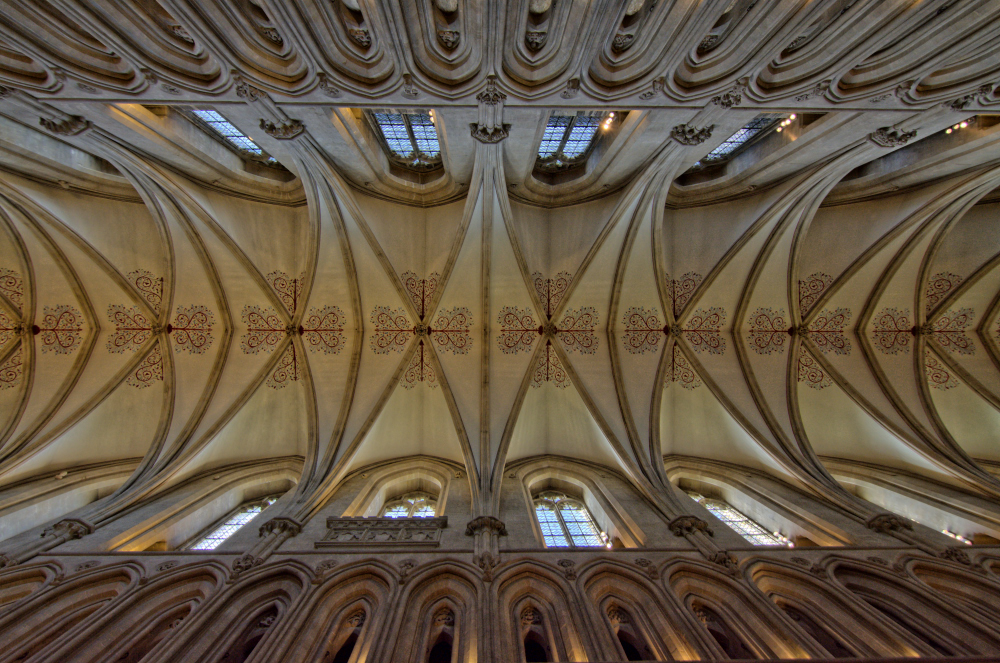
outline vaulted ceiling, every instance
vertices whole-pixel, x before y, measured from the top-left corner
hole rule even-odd
[[[849,504],[823,462],[831,457],[898,468],[994,498],[1000,495],[1000,227],[993,190],[1000,186],[1000,125],[988,114],[1000,101],[1000,4],[968,1],[839,1],[337,0],[134,0],[128,3],[50,1],[0,4],[0,481],[6,484],[85,464],[142,459],[110,510],[221,466],[262,459],[302,457],[299,510],[314,510],[345,475],[370,463],[421,453],[465,465],[479,511],[495,511],[506,467],[529,456],[554,454],[612,466],[670,509],[663,456],[675,454],[741,463]],[[576,177],[553,182],[533,170],[542,130],[554,108],[627,112]],[[428,181],[390,168],[362,108],[434,108],[444,173]],[[257,169],[186,119],[183,108],[214,108],[280,161],[287,173]],[[760,112],[797,113],[797,120],[714,170],[691,167]]]

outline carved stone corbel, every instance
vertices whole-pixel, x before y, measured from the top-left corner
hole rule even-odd
[[[317,75],[319,89],[323,92],[323,94],[329,97],[334,98],[340,97],[341,93],[340,89],[333,85],[328,76],[324,72],[319,72]]]
[[[871,529],[882,534],[890,534],[897,531],[913,529],[912,523],[907,519],[892,513],[881,513],[874,516],[867,521],[866,526]]]
[[[465,536],[473,536],[481,532],[494,532],[499,536],[507,536],[505,525],[501,520],[492,516],[479,516],[468,523],[465,532]]]
[[[972,565],[971,559],[967,553],[962,547],[954,546],[945,549],[937,555],[942,559],[959,563],[968,566]]]
[[[687,515],[682,515],[671,521],[668,526],[671,532],[676,536],[687,536],[697,532],[702,532],[710,536],[715,536],[707,522],[695,516]]]
[[[248,102],[255,102],[262,98],[267,97],[267,93],[252,85],[245,80],[240,74],[233,70],[232,75],[232,79],[235,84],[235,90],[238,97]]]
[[[714,124],[706,127],[699,128],[686,124],[680,124],[673,127],[671,131],[671,137],[680,144],[689,146],[701,144],[711,137],[714,128]]]
[[[264,523],[259,529],[259,535],[261,539],[254,547],[233,562],[229,582],[233,582],[244,572],[263,564],[269,557],[284,541],[297,535],[301,532],[302,524],[294,519],[287,517],[276,517]]]
[[[563,570],[564,576],[569,580],[575,580],[577,577],[574,561],[567,559],[558,560],[558,564]]]
[[[461,37],[459,31],[455,30],[437,30],[437,38],[440,44],[447,50],[454,50],[459,45]]]
[[[727,551],[718,551],[708,557],[708,560],[713,563],[722,566],[729,574],[736,575],[738,572],[738,559],[732,554]]]
[[[259,125],[262,130],[268,135],[279,140],[288,140],[296,138],[304,132],[306,126],[299,120],[292,119],[286,121],[272,122],[261,118]]]
[[[93,525],[81,519],[69,518],[60,521],[42,531],[40,538],[5,553],[0,553],[0,568],[18,565],[37,555],[56,547],[70,540],[77,539],[92,533],[96,529]]]
[[[471,136],[482,143],[495,144],[508,137],[511,125],[503,123],[503,106],[507,96],[496,86],[496,76],[487,76],[486,88],[475,97],[479,103],[479,122],[470,124]]]
[[[57,135],[72,136],[78,135],[91,128],[91,123],[83,117],[74,115],[58,121],[54,119],[46,118],[42,117],[39,124],[48,131]]]
[[[745,77],[738,80],[730,90],[720,95],[715,96],[711,99],[711,103],[719,106],[725,109],[729,109],[742,103],[742,94],[746,92],[749,81],[749,79]]]
[[[874,143],[885,148],[898,147],[904,145],[917,135],[917,131],[913,130],[908,132],[895,127],[882,127],[869,134],[869,139]]]

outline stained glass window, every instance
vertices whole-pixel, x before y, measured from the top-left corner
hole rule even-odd
[[[581,112],[567,115],[553,114],[547,123],[537,155],[536,167],[544,171],[556,171],[568,168],[585,161],[595,143],[599,128],[609,129],[616,118],[617,114],[613,112],[607,114]]]
[[[546,547],[605,547],[608,543],[608,536],[598,528],[585,505],[561,493],[549,491],[538,495],[534,503],[536,517],[542,532],[544,541]]]
[[[190,550],[213,550],[251,521],[265,509],[277,500],[279,496],[275,495],[258,501],[242,505],[239,509],[194,544],[189,547]]]
[[[736,155],[740,149],[757,136],[786,116],[782,114],[767,113],[758,115],[700,160],[699,164],[705,164],[730,158]]]
[[[716,499],[708,499],[697,493],[687,492],[691,497],[703,505],[715,516],[749,542],[759,546],[780,546],[793,547],[792,543],[784,536],[770,533],[761,526],[724,501]]]
[[[266,154],[261,148],[219,113],[213,110],[194,110],[190,112],[240,153],[255,156],[268,163],[276,163],[275,159]]]
[[[435,497],[427,493],[421,492],[412,492],[389,501],[383,507],[381,516],[392,518],[410,518],[415,517],[419,518],[432,517],[436,515],[437,502]]]
[[[380,110],[368,114],[377,128],[392,161],[408,168],[421,171],[433,170],[441,166],[441,151],[433,111],[419,111],[399,112],[392,110]]]

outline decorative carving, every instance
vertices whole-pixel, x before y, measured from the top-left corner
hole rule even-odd
[[[747,91],[748,78],[741,78],[730,90],[720,95],[714,96],[710,102],[725,109],[729,109],[742,103],[742,94]]]
[[[507,97],[496,85],[496,77],[491,75],[487,77],[486,85],[485,89],[476,96],[477,102],[489,106],[495,106],[506,101]]]
[[[947,390],[957,387],[959,383],[957,379],[948,371],[946,367],[937,360],[929,350],[926,350],[924,360],[925,374],[930,386],[940,390]]]
[[[912,522],[908,519],[902,517],[895,514],[886,513],[876,515],[869,519],[866,524],[868,528],[873,530],[882,534],[889,534],[894,531],[909,530],[913,529]]]
[[[807,567],[811,566],[811,562],[807,559],[802,557],[790,557],[790,561],[801,566]]]
[[[714,533],[707,522],[695,516],[687,515],[682,515],[672,520],[667,526],[675,536],[687,536],[697,532],[701,532],[709,536],[714,536]]]
[[[490,582],[492,581],[495,568],[499,565],[500,561],[499,557],[494,555],[488,551],[483,552],[474,556],[474,561],[481,570],[484,582]]]
[[[133,387],[141,389],[150,386],[155,381],[163,381],[163,364],[159,344],[157,344],[147,355],[132,374],[126,379],[126,383]]]
[[[532,606],[527,606],[522,611],[520,617],[521,626],[528,626],[539,625],[543,623],[543,617],[541,612]]]
[[[567,81],[566,87],[560,94],[561,98],[566,99],[570,99],[574,98],[578,95],[580,87],[580,82],[579,78],[572,78]]]
[[[364,610],[359,609],[351,614],[346,621],[347,625],[353,628],[359,628],[363,626],[366,620],[366,614]]]
[[[436,547],[440,545],[440,539],[443,528],[447,526],[447,517],[415,518],[411,519],[393,518],[343,518],[329,517],[327,521],[327,532],[321,541],[314,542],[315,548],[358,547],[390,547],[395,546],[418,547]]]
[[[910,349],[910,342],[916,330],[911,323],[910,312],[906,309],[900,310],[893,308],[884,308],[873,320],[873,328],[871,332],[871,337],[876,348],[884,354],[896,355],[900,352],[908,353]]]
[[[495,533],[499,536],[507,536],[505,525],[501,520],[492,516],[479,516],[468,523],[465,532],[465,536],[473,536],[478,533],[483,532],[490,532]]]
[[[490,129],[477,123],[472,123],[470,126],[472,137],[481,142],[487,144],[494,144],[499,142],[508,137],[511,125],[507,124]]]
[[[238,97],[248,102],[255,102],[264,96],[267,96],[265,92],[249,84],[243,77],[233,70],[232,75],[232,79],[235,84],[235,90]]]
[[[121,305],[109,305],[108,317],[116,329],[108,336],[107,347],[110,353],[122,353],[126,350],[137,352],[154,334],[153,324],[144,313],[140,312],[135,306],[127,308]]]
[[[665,84],[665,77],[661,77],[652,81],[650,89],[640,94],[639,96],[641,100],[647,101],[655,97],[664,90]]]
[[[318,86],[325,96],[332,98],[338,98],[342,95],[340,89],[333,85],[328,76],[322,72],[317,73]]]
[[[788,328],[784,311],[780,309],[776,311],[769,308],[758,308],[751,316],[748,322],[750,328],[746,337],[752,350],[759,354],[769,355],[776,351],[783,353],[788,335]]]
[[[889,566],[889,562],[882,557],[874,556],[870,556],[866,558],[869,562],[871,562],[880,566],[887,567]]]
[[[612,39],[611,49],[615,54],[620,54],[629,49],[634,42],[635,38],[635,34],[625,33],[619,33]]]
[[[400,574],[399,583],[401,585],[407,581],[412,571],[417,565],[416,561],[412,559],[408,559],[399,563]]]
[[[329,571],[335,567],[338,563],[336,560],[326,560],[317,565],[314,570],[315,574],[311,582],[311,584],[317,585],[322,583]]]
[[[800,311],[804,315],[809,312],[825,290],[833,281],[833,277],[827,274],[820,272],[816,272],[806,277],[806,280],[798,280],[798,290]]]
[[[575,580],[577,576],[575,568],[575,562],[568,559],[558,560],[557,564],[563,569],[564,576],[569,580]]]
[[[61,537],[66,540],[79,539],[94,532],[94,528],[91,524],[79,519],[69,518],[60,521],[50,527],[45,528],[41,534],[42,538],[50,536]]]
[[[286,535],[286,539],[296,536],[301,532],[302,524],[292,518],[284,517],[275,517],[260,526],[258,531],[260,538],[270,534]]]
[[[971,566],[972,562],[967,552],[962,547],[952,546],[939,553],[939,558],[970,566]]]
[[[607,612],[608,618],[612,625],[617,626],[624,624],[630,624],[631,620],[630,616],[627,612],[616,605],[613,604],[607,608]]]
[[[727,551],[718,551],[708,557],[709,561],[713,563],[721,566],[728,572],[734,575],[738,573],[738,558]]]
[[[660,575],[658,570],[651,560],[644,558],[637,558],[635,561],[636,565],[643,569],[648,577],[654,580],[659,579]]]
[[[667,329],[659,319],[657,310],[655,308],[649,311],[642,307],[629,307],[623,316],[624,331],[622,335],[622,341],[626,351],[632,354],[641,354],[658,349],[658,342]]]
[[[163,572],[175,567],[179,564],[175,561],[168,561],[158,565],[155,569],[159,572]]]
[[[58,135],[71,136],[78,135],[87,130],[91,127],[91,122],[80,116],[71,116],[59,121],[53,119],[45,118],[40,118],[40,125],[50,132]]]
[[[437,38],[440,44],[445,48],[449,50],[455,49],[460,44],[460,33],[456,30],[437,30]]]
[[[410,74],[402,74],[403,84],[403,96],[411,99],[415,99],[419,97],[419,90],[413,82]]]
[[[257,557],[250,553],[245,553],[245,554],[233,561],[231,578],[238,577],[239,574],[263,564],[264,559]]]
[[[525,44],[528,49],[532,51],[539,51],[545,44],[547,42],[548,32],[543,30],[528,30],[525,34]]]
[[[275,123],[261,118],[259,125],[262,130],[267,134],[272,137],[279,140],[287,140],[295,138],[304,132],[305,126],[300,120],[292,119]]]
[[[433,620],[433,624],[436,626],[450,626],[455,624],[455,616],[453,611],[450,608],[444,607],[439,609],[434,613]]]
[[[711,138],[714,124],[706,127],[699,128],[686,124],[680,124],[673,127],[671,131],[671,138],[683,145],[691,146],[700,144]]]
[[[360,47],[364,49],[370,48],[372,41],[369,30],[361,28],[349,28],[347,31],[348,36]]]
[[[59,305],[51,308],[46,305],[43,309],[41,324],[32,326],[32,334],[40,336],[43,353],[52,352],[59,354],[70,354],[80,345],[82,338],[82,315],[76,308],[66,305]]]
[[[91,560],[77,565],[75,568],[75,572],[80,572],[97,566],[101,563],[95,560]]]
[[[177,307],[174,322],[167,328],[171,332],[175,353],[185,351],[191,354],[202,354],[210,348],[213,340],[212,331],[214,320],[214,314],[203,305],[194,305],[189,307]]]
[[[934,320],[926,330],[939,345],[950,352],[966,355],[975,354],[975,344],[966,334],[966,329],[970,327],[975,317],[974,311],[970,308],[964,308],[957,311],[949,311]]]
[[[908,132],[898,128],[892,127],[883,127],[870,134],[869,139],[879,146],[889,148],[902,146],[917,136],[917,131],[913,130]]]

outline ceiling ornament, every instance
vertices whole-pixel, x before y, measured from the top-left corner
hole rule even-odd
[[[126,307],[122,305],[117,304],[109,306],[108,317],[114,327],[114,331],[109,334],[107,344],[110,353],[123,353],[127,350],[136,352],[160,330],[154,331],[154,325],[145,314],[139,311],[137,307]]]
[[[13,339],[23,333],[24,329],[24,325],[19,321],[12,318],[0,307],[0,350],[4,347]]]
[[[298,330],[307,349],[311,351],[320,352],[327,354],[339,354],[343,349],[346,343],[345,331],[346,317],[342,310],[336,306],[327,306],[322,308],[312,308],[304,319]]]
[[[18,347],[0,366],[0,391],[15,387],[20,384],[23,377],[23,360],[22,347]]]
[[[680,124],[673,127],[670,135],[674,140],[683,145],[691,146],[700,144],[711,138],[715,124],[700,128],[686,124]]]
[[[558,388],[567,388],[571,383],[569,377],[550,340],[547,339],[544,347],[541,351],[533,369],[530,387],[538,388],[548,381]]]
[[[726,319],[726,313],[723,307],[711,307],[707,309],[696,309],[683,325],[671,331],[679,331],[680,335],[687,341],[696,352],[707,351],[711,354],[724,354],[726,349],[726,343],[721,331]]]
[[[914,130],[908,132],[896,127],[882,127],[869,134],[869,139],[874,143],[882,147],[891,148],[899,147],[905,145],[912,139],[916,137],[918,131]]]
[[[711,99],[711,103],[727,110],[735,106],[741,105],[743,100],[743,95],[747,89],[749,79],[744,77],[740,79],[726,92]]]
[[[19,311],[23,310],[23,281],[18,273],[9,269],[0,267],[0,294],[15,306]]]
[[[404,287],[417,310],[418,317],[422,319],[429,313],[432,297],[437,288],[440,275],[436,272],[429,275],[428,278],[422,279],[418,278],[414,272],[408,271],[401,275]]]
[[[288,140],[296,138],[304,132],[305,126],[300,120],[292,119],[284,121],[273,122],[262,118],[259,122],[259,126],[268,135],[278,140]]]
[[[403,309],[393,309],[383,306],[374,308],[370,318],[374,328],[370,339],[371,349],[377,354],[386,354],[391,351],[401,352],[413,336],[428,337],[438,350],[443,350],[455,354],[466,354],[472,346],[473,340],[471,335],[472,319],[471,312],[465,307],[457,307],[439,312],[430,326],[419,322],[416,326],[410,322]]]
[[[682,275],[680,279],[671,279],[669,274],[665,275],[665,295],[667,299],[671,304],[673,313],[675,318],[679,316],[688,302],[703,280],[703,275],[693,272],[689,272]]]
[[[70,354],[80,346],[82,340],[83,324],[83,317],[79,310],[69,305],[58,305],[50,308],[46,305],[43,309],[43,315],[39,323],[32,327],[33,334],[40,337],[42,353]]]
[[[190,354],[201,354],[211,347],[213,340],[212,332],[214,321],[214,315],[209,309],[201,305],[193,305],[188,307],[177,307],[173,323],[168,325],[167,331],[171,334],[175,353],[186,352]]]
[[[758,354],[769,355],[775,352],[783,353],[786,346],[789,329],[785,314],[783,309],[758,308],[750,317],[748,321],[749,327],[747,338],[751,349]]]
[[[245,305],[242,314],[242,320],[247,329],[241,340],[241,346],[244,354],[257,354],[262,350],[268,353],[272,352],[283,338],[287,331],[286,326],[273,308],[268,307],[264,308],[254,305]]]
[[[298,302],[301,295],[303,284],[305,280],[305,275],[303,274],[296,278],[290,278],[284,271],[276,270],[267,274],[266,280],[275,292],[288,313],[294,315],[297,310]]]
[[[676,343],[671,346],[671,357],[669,366],[667,370],[664,382],[664,387],[668,387],[673,383],[680,384],[681,387],[688,390],[692,390],[702,385],[702,382],[681,349],[680,349]]]
[[[808,324],[802,331],[803,336],[811,341],[823,353],[833,352],[840,355],[849,355],[851,351],[851,342],[845,335],[847,325],[851,317],[850,309],[839,308],[832,311],[823,311]]]
[[[823,293],[833,282],[833,277],[827,274],[821,272],[817,272],[810,275],[803,280],[798,280],[798,293],[800,310],[803,315],[807,314]]]
[[[498,347],[505,354],[517,354],[523,351],[530,351],[536,337],[542,334],[542,327],[534,320],[533,316],[527,308],[520,308],[512,306],[506,306],[501,309],[498,315],[498,323],[500,327],[500,332],[497,338]]]
[[[273,389],[282,389],[290,383],[298,381],[302,379],[302,362],[298,356],[298,352],[295,344],[289,344],[279,360],[277,365],[265,382],[266,386]]]
[[[134,372],[127,377],[126,383],[133,387],[141,389],[151,386],[154,381],[163,381],[164,376],[162,358],[159,344],[156,344],[143,360]]]
[[[940,316],[920,331],[928,334],[942,347],[950,352],[955,352],[965,355],[971,355],[975,353],[975,344],[965,332],[970,328],[975,317],[974,309],[964,308],[957,311],[949,311]]]
[[[438,385],[436,373],[429,359],[428,352],[425,347],[424,340],[422,338],[406,369],[400,379],[400,385],[407,389],[411,389],[419,383],[425,383],[429,387],[434,388]]]
[[[871,338],[876,348],[882,353],[892,355],[909,352],[911,340],[916,331],[911,319],[910,311],[906,309],[884,308],[873,320],[871,334]]]
[[[948,272],[940,272],[929,278],[925,291],[926,305],[926,312],[930,313],[945,296],[963,282],[963,278],[959,275]]]
[[[624,331],[622,335],[622,341],[626,351],[632,354],[642,354],[657,349],[659,340],[669,331],[660,320],[656,309],[648,310],[642,307],[630,307],[623,316]]]
[[[555,278],[544,279],[541,273],[537,272],[532,275],[534,289],[541,302],[546,318],[550,319],[567,292],[573,278],[572,274],[565,272],[558,273]]]
[[[833,380],[823,369],[813,356],[804,348],[800,347],[797,362],[797,381],[817,390],[823,389],[833,384]]]
[[[670,326],[661,322],[656,308],[648,310],[643,307],[630,307],[623,316],[623,325],[625,329],[622,335],[622,342],[629,354],[642,354],[656,349],[660,338],[672,333],[683,337],[696,352],[707,351],[712,354],[724,354],[726,347],[725,340],[722,335],[721,328],[725,324],[726,314],[723,308],[697,309],[682,325]]]
[[[142,297],[150,306],[155,312],[159,312],[163,291],[163,285],[164,279],[161,277],[157,277],[149,271],[142,269],[137,269],[126,274],[126,279],[133,285]]]
[[[341,90],[333,84],[327,74],[323,72],[319,72],[317,75],[317,85],[324,95],[331,98],[339,98],[341,95]]]
[[[944,365],[940,362],[937,359],[929,349],[925,349],[924,358],[924,364],[925,374],[929,385],[933,388],[940,390],[948,390],[958,386],[958,381]]]

